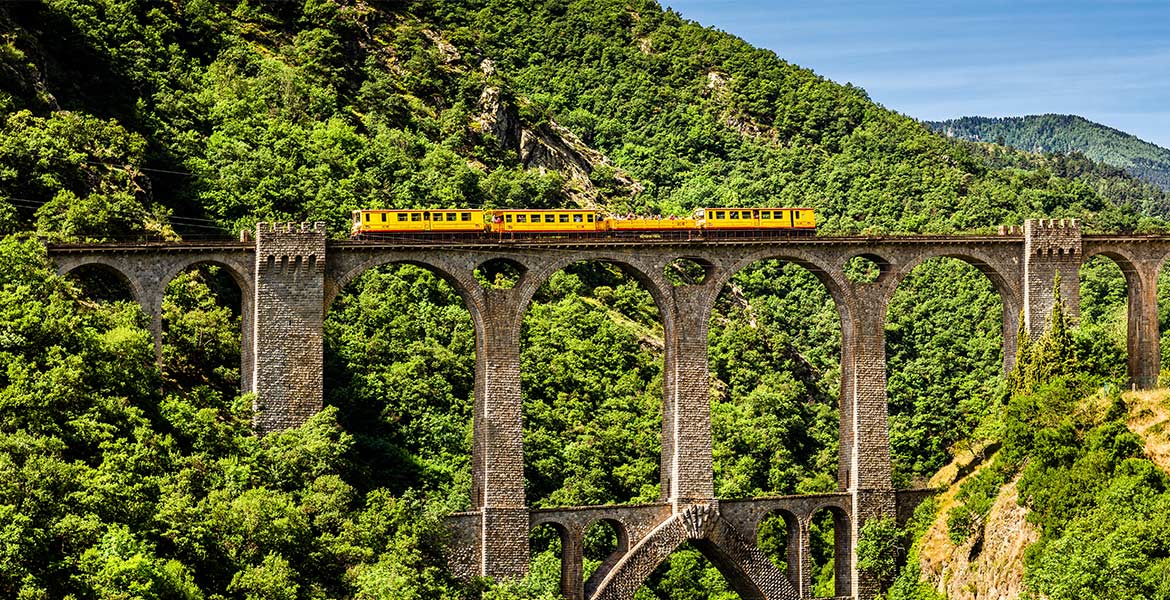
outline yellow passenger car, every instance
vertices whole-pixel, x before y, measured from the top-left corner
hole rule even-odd
[[[810,208],[707,208],[696,211],[696,219],[700,220],[703,228],[709,230],[789,230],[812,233],[815,229],[815,217],[814,210]]]
[[[491,211],[491,231],[502,233],[545,233],[568,232],[595,232],[601,230],[602,220],[599,214],[592,210],[538,210],[498,209]]]
[[[484,210],[462,209],[417,209],[415,210],[361,210],[353,211],[353,238],[368,234],[397,233],[442,233],[460,233],[483,232],[488,228]]]

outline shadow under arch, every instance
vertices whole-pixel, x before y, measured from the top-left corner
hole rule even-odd
[[[804,570],[801,564],[801,528],[799,516],[786,509],[776,509],[769,512],[760,519],[756,529],[757,546],[778,568],[783,570],[792,586],[799,589],[801,576]],[[778,531],[781,525],[784,530]]]
[[[771,561],[752,545],[745,543],[733,527],[717,515],[705,515],[703,507],[693,506],[669,518],[635,545],[610,571],[590,598],[594,600],[632,600],[637,591],[657,568],[685,544],[690,544],[716,568],[742,600],[797,600],[799,595],[796,589]]]
[[[578,597],[575,586],[579,584],[581,574],[576,572],[576,562],[569,555],[573,542],[568,528],[560,522],[548,520],[529,527],[529,581],[540,589],[553,587],[548,580],[555,576],[557,580],[555,587],[563,598],[571,598]],[[556,574],[549,572],[555,570]]]
[[[72,281],[78,286],[85,297],[100,301],[127,301],[141,304],[140,298],[142,294],[133,281],[120,270],[110,265],[100,262],[93,262],[75,266],[62,275]]]
[[[147,308],[147,294],[138,281],[130,277],[112,261],[107,261],[100,257],[93,257],[93,259],[70,266],[67,270],[62,271],[61,275],[78,283],[84,293],[88,294],[87,287],[87,273],[104,275],[111,278],[128,293],[128,300],[135,302],[145,309]],[[105,295],[106,290],[101,290],[98,295]]]

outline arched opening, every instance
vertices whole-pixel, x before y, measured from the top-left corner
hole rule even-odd
[[[771,560],[776,567],[786,574],[789,581],[795,589],[799,589],[801,569],[800,563],[800,533],[799,522],[795,515],[785,510],[778,510],[770,513],[761,520],[757,533],[757,545],[761,552]]]
[[[132,302],[139,301],[129,280],[123,273],[109,266],[97,263],[92,263],[77,267],[67,274],[67,278],[76,284],[84,297],[97,302]]]
[[[162,339],[161,364],[165,390],[189,398],[199,398],[203,404],[227,407],[240,394],[242,373],[242,332],[243,292],[238,281],[227,267],[209,262],[189,266],[177,274],[167,283],[162,300]]]
[[[870,254],[864,254],[853,257],[846,261],[843,267],[846,278],[853,283],[872,283],[877,281],[889,268],[888,262],[876,255]]]
[[[610,519],[601,519],[589,525],[585,530],[583,540],[583,573],[586,596],[590,595],[595,587],[628,549],[628,535],[621,523]]]
[[[785,260],[761,260],[733,275],[716,300],[709,323],[709,368],[712,374],[711,411],[715,496],[728,499],[799,493],[828,492],[837,490],[841,332],[841,316],[825,284],[809,269]]]
[[[635,595],[635,600],[650,599],[704,598],[733,600],[741,597],[724,575],[700,550],[695,543],[687,542],[677,548],[666,560],[662,562],[646,580]]]
[[[851,530],[848,516],[837,507],[826,507],[817,510],[812,515],[809,526],[809,550],[811,570],[811,585],[812,597],[817,598],[847,596],[851,595],[852,582],[851,553]]]
[[[1136,273],[1125,274],[1133,269],[1124,258],[1101,254],[1090,257],[1083,262],[1078,272],[1080,291],[1080,319],[1075,341],[1079,349],[1079,355],[1094,371],[1121,379],[1126,377],[1129,336],[1129,315],[1130,277],[1137,278]]]
[[[684,257],[669,262],[663,269],[665,278],[673,285],[677,286],[702,284],[711,268],[709,263],[696,259]]]
[[[658,306],[647,288],[617,265],[605,262],[574,263],[554,273],[536,292],[524,318],[521,334],[521,368],[523,436],[527,501],[534,507],[570,506],[657,501],[660,496],[659,469],[662,412],[663,328]]]
[[[955,444],[969,440],[992,406],[1003,369],[1003,301],[991,278],[963,259],[938,257],[917,265],[899,284],[888,306],[885,334],[891,455],[895,488],[925,487],[930,477],[951,460],[958,449]]]
[[[543,523],[531,529],[529,536],[530,554],[528,583],[530,587],[528,591],[532,597],[541,598],[571,597],[573,585],[577,585],[573,574],[566,570],[567,562],[564,550],[569,544],[568,535],[563,526],[553,523]]]
[[[1170,268],[1166,268],[1170,262],[1162,264],[1159,270],[1156,289],[1157,299],[1157,317],[1158,321],[1160,364],[1158,383],[1158,387],[1165,387],[1170,384]]]
[[[504,289],[511,289],[520,279],[524,274],[526,270],[522,265],[514,261],[502,258],[498,258],[487,261],[475,269],[474,275],[479,283],[485,288]]]
[[[406,264],[389,264],[371,268],[347,284],[330,305],[324,324],[324,403],[338,407],[338,419],[354,439],[352,483],[362,492],[383,486],[397,497],[411,488],[427,494],[451,510],[465,510],[471,507],[471,443],[475,365],[475,332],[471,316],[459,292],[448,282],[427,268]]]

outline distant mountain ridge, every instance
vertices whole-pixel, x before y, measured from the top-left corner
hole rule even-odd
[[[980,142],[993,142],[1027,151],[1067,153],[1079,152],[1093,160],[1123,169],[1131,175],[1155,184],[1164,190],[1170,191],[1170,150],[1142,140],[1135,136],[1075,115],[1045,114],[1019,117],[965,117],[943,121],[925,122],[930,128],[951,137]]]

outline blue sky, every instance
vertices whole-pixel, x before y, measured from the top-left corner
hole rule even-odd
[[[793,1],[659,0],[686,18],[727,31],[834,81],[861,86],[878,103],[924,121],[965,116],[1011,116],[1048,113],[1078,114],[1170,149],[1170,0],[1043,0],[871,1],[851,0]]]

